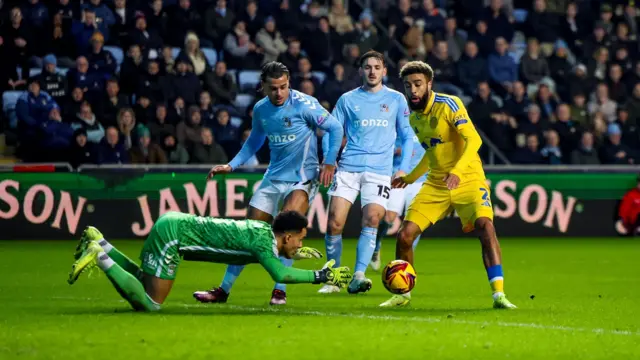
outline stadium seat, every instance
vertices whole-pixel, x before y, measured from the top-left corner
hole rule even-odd
[[[176,59],[179,54],[181,50],[180,48],[174,47],[172,49],[172,56],[174,60]]]
[[[113,56],[117,63],[118,67],[123,63],[124,59],[124,54],[122,49],[118,47],[112,46],[106,46],[105,45],[104,50],[109,51]]]
[[[314,76],[319,80],[321,84],[325,81],[327,76],[324,72],[318,71],[313,71],[312,74],[312,76]]]
[[[513,12],[514,19],[516,23],[524,23],[526,20],[528,15],[528,11],[524,9],[514,9]]]
[[[41,74],[42,70],[43,69],[37,68],[31,68],[29,72],[29,77],[33,77]]]
[[[239,88],[240,92],[254,92],[257,86],[260,81],[260,71],[246,70],[244,71],[240,71],[238,75]]]
[[[215,49],[207,48],[201,48],[208,62],[211,67],[214,67],[217,61],[217,53]]]
[[[242,113],[244,113],[249,106],[250,106],[254,99],[254,96],[246,94],[240,94],[238,95],[237,95],[235,100],[232,104]]]
[[[235,83],[238,84],[237,71],[238,70],[232,69],[228,69],[227,72],[227,74],[231,75],[232,78]]]
[[[230,122],[234,127],[238,128],[242,125],[243,121],[242,118],[238,117],[231,117]]]
[[[14,111],[16,107],[17,101],[20,96],[23,92],[24,91],[5,91],[2,96],[3,102],[3,110],[7,115],[10,111]]]

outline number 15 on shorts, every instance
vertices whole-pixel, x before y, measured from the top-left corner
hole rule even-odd
[[[389,199],[390,195],[390,187],[381,185],[378,185],[378,196],[380,196],[384,198],[385,199]]]

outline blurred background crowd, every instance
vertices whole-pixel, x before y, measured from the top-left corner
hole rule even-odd
[[[0,86],[2,102],[0,154],[6,161],[45,162],[70,162],[74,167],[83,164],[150,163],[200,164],[224,163],[234,156],[251,131],[251,109],[257,98],[260,65],[278,59],[290,69],[292,87],[319,99],[329,111],[342,93],[359,86],[357,57],[371,48],[384,53],[388,57],[386,85],[402,92],[398,69],[409,60],[426,60],[435,70],[434,90],[462,97],[475,124],[493,150],[505,156],[490,160],[526,164],[632,164],[640,162],[640,73],[640,7],[634,1],[562,0],[319,0],[0,0]],[[251,161],[251,165],[269,162],[266,146]]]

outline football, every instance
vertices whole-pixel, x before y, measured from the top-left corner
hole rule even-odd
[[[416,272],[411,264],[403,260],[393,260],[386,265],[382,273],[382,281],[385,288],[390,292],[394,294],[404,294],[410,292],[415,285],[417,278]]]

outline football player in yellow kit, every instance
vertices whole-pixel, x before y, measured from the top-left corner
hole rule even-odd
[[[493,308],[517,308],[504,295],[504,279],[502,270],[501,251],[493,223],[493,213],[489,190],[478,151],[482,142],[462,102],[458,97],[433,92],[432,87],[434,73],[429,65],[420,61],[413,61],[406,64],[400,71],[411,110],[410,123],[421,144],[426,151],[420,162],[409,174],[394,179],[391,185],[395,188],[403,188],[412,183],[428,171],[427,179],[410,206],[397,236],[396,251],[396,258],[413,263],[413,242],[426,229],[450,213],[454,208],[460,217],[464,233],[475,231],[480,238],[484,263],[493,293]],[[407,305],[410,300],[410,293],[402,295],[396,295],[379,306],[390,307]]]

